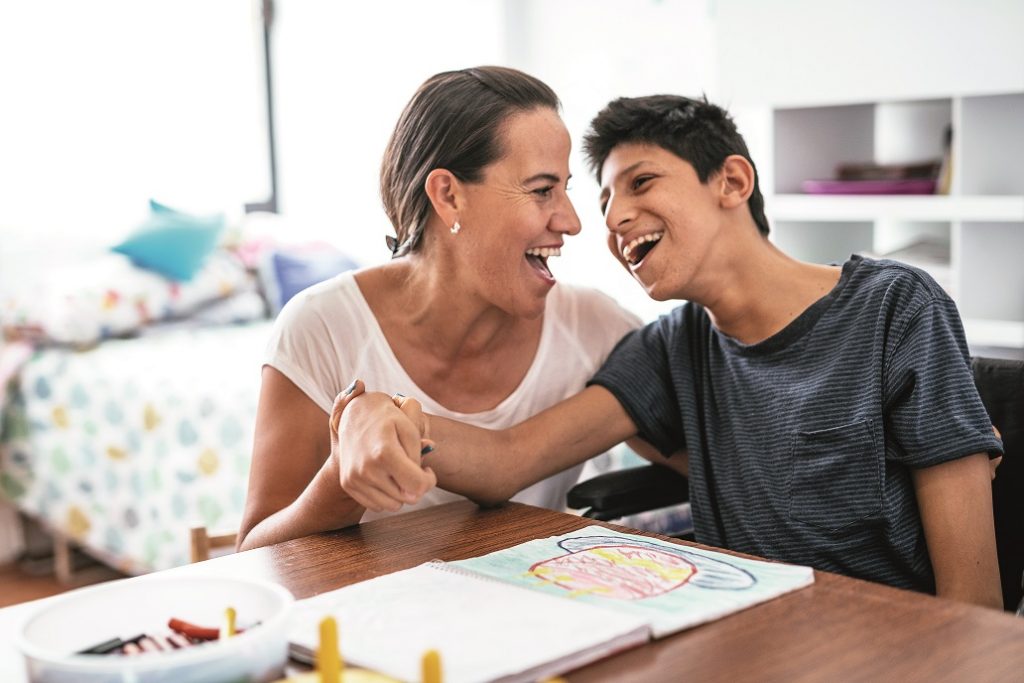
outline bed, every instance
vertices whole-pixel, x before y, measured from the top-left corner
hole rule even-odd
[[[68,548],[72,545],[126,574],[140,574],[188,563],[190,528],[238,529],[245,499],[263,352],[275,312],[297,290],[355,265],[338,250],[323,244],[286,245],[261,238],[226,246],[221,222],[190,216],[153,202],[151,220],[125,242],[59,268],[26,268],[19,278],[0,279],[0,499],[54,536],[58,578],[69,579]],[[27,277],[38,270],[42,276],[37,283]]]
[[[192,525],[237,528],[244,503],[259,382],[261,352],[269,332],[269,321],[258,321],[240,325],[175,329],[123,340],[110,340],[86,352],[57,348],[37,351],[21,369],[17,380],[9,384],[0,445],[0,489],[19,509],[121,572],[136,574],[187,564],[189,530]]]

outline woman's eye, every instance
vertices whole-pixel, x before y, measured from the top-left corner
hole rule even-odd
[[[545,186],[547,187],[540,188],[533,190],[533,193],[539,197],[546,198],[550,196],[554,186]]]

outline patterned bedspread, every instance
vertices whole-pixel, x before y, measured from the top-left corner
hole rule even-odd
[[[94,554],[123,571],[136,574],[188,563],[188,528],[198,522],[213,529],[238,527],[245,497],[260,376],[260,361],[271,323],[263,321],[240,326],[169,330],[130,340],[111,340],[87,352],[52,349],[38,352],[21,370],[19,381],[10,383],[0,436],[0,491],[23,511],[68,534]]]

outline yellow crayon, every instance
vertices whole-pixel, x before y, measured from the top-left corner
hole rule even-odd
[[[339,648],[337,621],[332,617],[328,616],[321,621],[319,626],[320,632],[319,646],[316,655],[316,664],[320,679],[320,683],[340,683],[343,666]]]
[[[422,663],[422,683],[442,683],[442,672],[440,656],[436,650],[429,650],[423,654]]]
[[[221,630],[220,637],[223,638],[228,638],[236,635],[236,610],[230,606],[225,609],[224,620]]]
[[[401,683],[394,679],[369,670],[349,668],[345,670],[339,647],[337,620],[329,616],[319,622],[319,641],[315,657],[315,671],[302,673],[274,682],[278,683],[346,683]],[[440,678],[436,679],[440,683]]]

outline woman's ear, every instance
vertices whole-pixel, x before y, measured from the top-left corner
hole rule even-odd
[[[461,185],[456,177],[449,171],[445,169],[434,169],[429,173],[425,182],[425,190],[434,210],[444,223],[450,226],[458,220],[459,211],[463,202]]]
[[[726,158],[719,173],[720,191],[721,191],[720,200],[723,208],[733,208],[745,204],[754,190],[755,171],[751,163],[741,155],[735,154]]]

